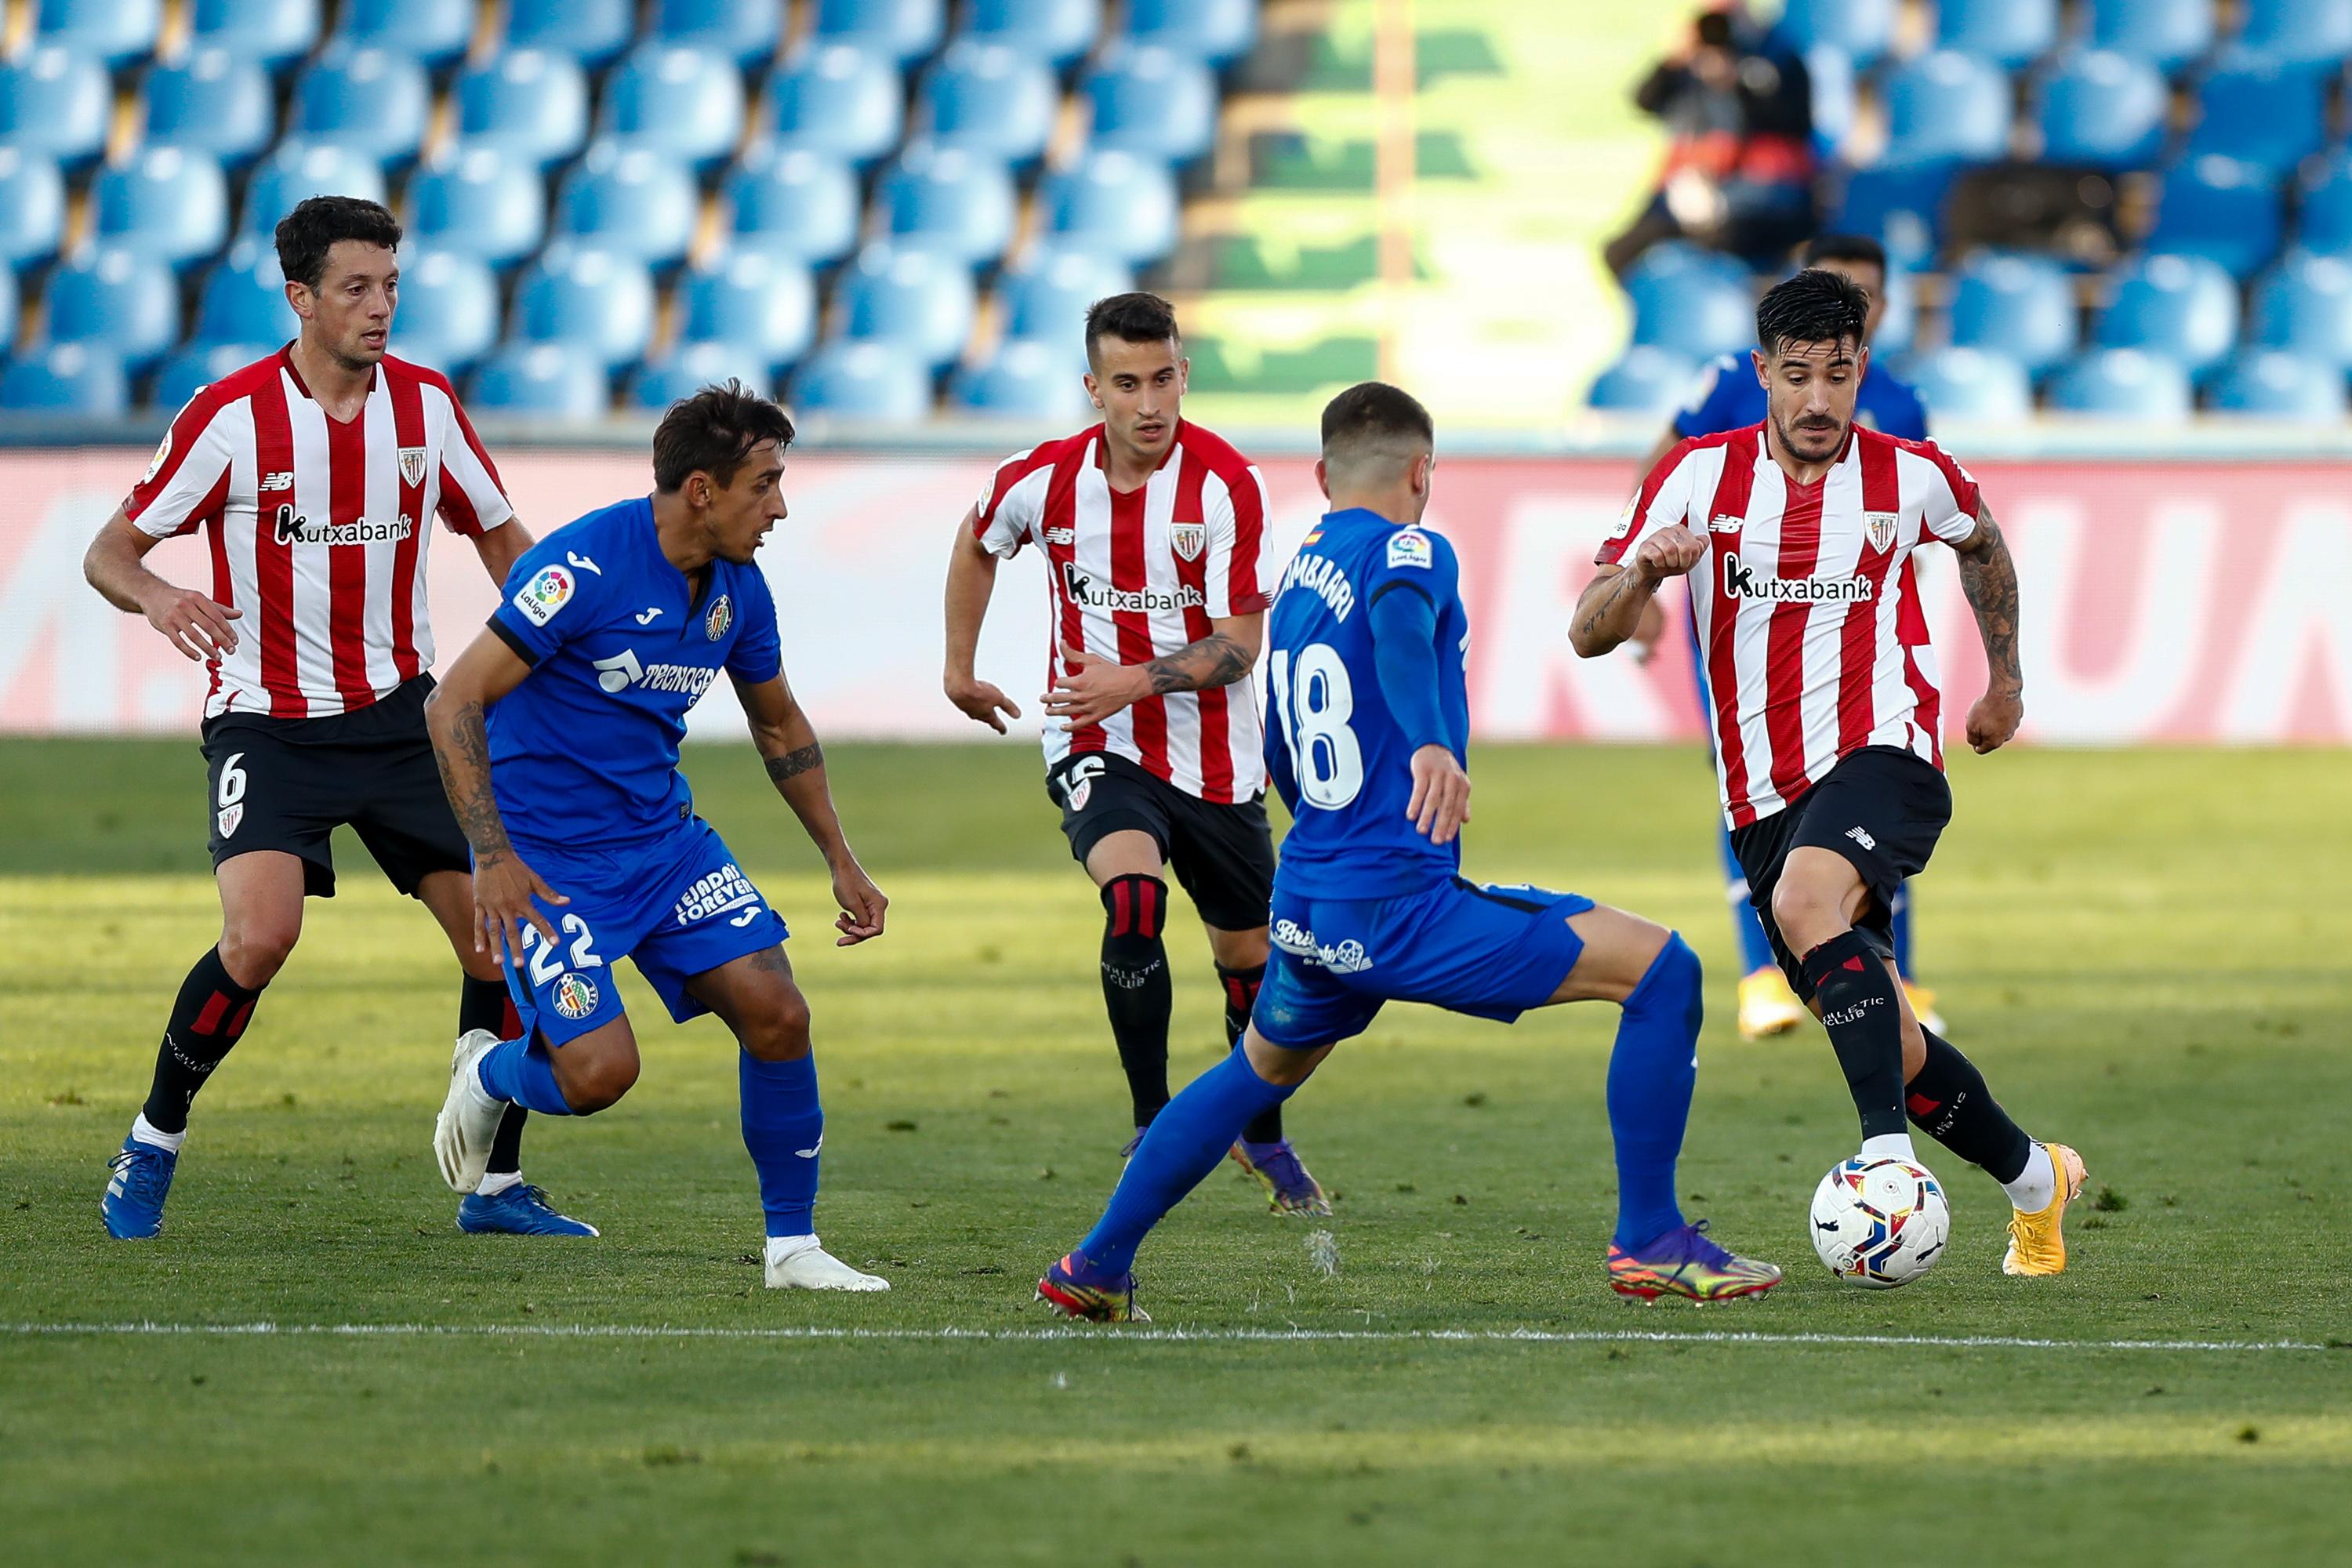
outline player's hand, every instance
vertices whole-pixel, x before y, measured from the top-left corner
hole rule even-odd
[[[836,938],[836,946],[846,947],[882,934],[888,900],[853,858],[833,870],[833,893],[842,910],[835,924],[842,934]]]
[[[236,649],[238,636],[231,623],[242,616],[242,611],[223,605],[194,589],[169,587],[142,607],[149,622],[188,658],[198,663]]]
[[[1007,732],[1007,727],[1000,714],[1018,721],[1022,711],[999,687],[971,677],[950,677],[943,683],[947,698],[967,717],[988,725],[1000,734]]]
[[[1065,721],[1060,727],[1066,732],[1097,724],[1150,693],[1139,688],[1137,668],[1124,666],[1065,643],[1060,647],[1065,672],[1060,683],[1043,698],[1048,716]]]
[[[1664,610],[1654,598],[1643,606],[1635,631],[1626,643],[1637,666],[1646,667],[1653,662],[1665,630],[1665,617]]]
[[[472,881],[476,916],[476,950],[498,956],[500,962],[519,968],[523,962],[522,927],[526,922],[536,929],[551,948],[558,942],[554,928],[533,901],[534,897],[554,906],[567,905],[570,900],[551,888],[510,848],[477,860]]]
[[[1405,812],[1419,832],[1437,845],[1450,844],[1469,817],[1470,778],[1448,747],[1432,743],[1415,750],[1410,762],[1413,786]]]
[[[1703,559],[1708,550],[1705,540],[1680,523],[1664,527],[1645,538],[1636,552],[1633,567],[1654,586],[1667,577],[1686,574]]]
[[[1967,721],[1967,740],[1979,755],[1999,749],[2014,737],[2021,723],[2023,710],[2021,690],[2013,689],[1989,690],[1971,706]]]

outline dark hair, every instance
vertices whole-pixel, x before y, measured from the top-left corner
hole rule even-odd
[[[1394,385],[1374,381],[1360,383],[1340,393],[1328,404],[1321,416],[1321,439],[1327,458],[1336,450],[1361,443],[1381,444],[1414,444],[1433,446],[1433,424],[1430,414],[1419,401]]]
[[[1131,343],[1150,343],[1181,338],[1172,306],[1165,299],[1145,290],[1113,295],[1096,301],[1088,310],[1086,321],[1085,343],[1089,363],[1097,363],[1097,345],[1106,335]]]
[[[1769,289],[1759,303],[1757,313],[1758,344],[1769,360],[1789,342],[1831,342],[1850,339],[1858,349],[1865,335],[1868,304],[1867,293],[1842,275],[1823,268],[1807,268]]]
[[[1887,256],[1879,240],[1863,235],[1834,234],[1818,237],[1806,245],[1801,253],[1801,265],[1811,268],[1834,260],[1875,266],[1883,275],[1887,269]]]
[[[1703,13],[1696,19],[1695,31],[1696,40],[1700,47],[1721,49],[1730,48],[1734,41],[1732,17],[1720,10]]]
[[[780,405],[732,379],[723,384],[705,386],[693,395],[671,404],[653,436],[656,487],[665,493],[676,493],[696,470],[709,474],[723,487],[730,484],[754,447],[765,441],[775,441],[780,450],[789,446],[796,433],[791,418]]]
[[[329,252],[336,242],[350,240],[396,250],[404,235],[401,226],[387,208],[373,200],[340,195],[314,195],[300,202],[275,226],[275,249],[285,279],[316,290],[323,280]]]

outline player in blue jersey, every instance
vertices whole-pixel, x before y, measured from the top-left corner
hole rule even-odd
[[[434,1142],[443,1176],[461,1192],[474,1184],[508,1103],[551,1115],[587,1115],[617,1102],[639,1076],[638,1049],[610,964],[627,954],[677,1022],[716,1012],[738,1038],[742,1135],[756,1170],[766,1219],[765,1281],[771,1287],[887,1291],[887,1283],[835,1259],[820,1246],[812,1223],[823,1131],[807,1010],[781,945],[788,931],[716,832],[698,817],[677,765],[688,710],[723,675],[732,682],[771,777],[831,868],[842,946],[881,933],[887,901],[852,855],[830,799],[820,745],[783,679],[774,603],[753,554],[786,510],[779,485],[793,426],[782,408],[730,382],[672,405],[654,436],[655,493],[590,513],[552,533],[520,558],[505,584],[508,598],[436,689],[426,714],[446,790],[473,851],[478,942],[504,962],[523,1026],[517,1039],[476,1031],[460,1039]]]
[[[1748,888],[1719,813],[1715,813],[1715,835],[1725,870],[1727,899],[1744,961],[1738,992],[1738,1027],[1743,1038],[1755,1039],[1792,1030],[1808,1016],[1776,961],[1759,918],[1748,902]],[[1758,368],[1742,353],[1721,355],[1707,366],[1688,400],[1644,458],[1641,472],[1648,475],[1681,440],[1756,426],[1766,418],[1766,395]],[[1822,236],[1804,247],[1801,264],[1839,273],[1863,289],[1871,300],[1865,331],[1874,331],[1884,313],[1888,263],[1879,242],[1863,236]],[[1874,360],[1856,394],[1856,419],[1882,433],[1915,441],[1927,438],[1926,407],[1916,391]],[[1896,895],[1893,910],[1893,938],[1896,965],[1916,1016],[1931,1032],[1944,1029],[1932,991],[1916,982],[1912,967],[1911,889],[1906,882]],[[1644,664],[1664,633],[1664,613],[1654,600],[1631,644]],[[1693,674],[1702,719],[1713,711],[1692,621],[1685,615],[1685,628],[1691,640]],[[1713,728],[1702,722],[1711,746]]]
[[[1780,1281],[1778,1268],[1728,1253],[1680,1215],[1673,1180],[1695,1079],[1701,1007],[1699,963],[1677,933],[1579,896],[1525,886],[1478,886],[1460,877],[1459,827],[1468,817],[1466,647],[1469,635],[1453,544],[1418,526],[1429,499],[1434,437],[1428,412],[1398,388],[1367,382],[1342,394],[1324,410],[1318,479],[1332,507],[1290,563],[1270,613],[1268,769],[1294,817],[1274,884],[1271,967],[1248,1026],[1228,1058],[1188,1086],[1151,1122],[1096,1227],[1039,1280],[1038,1295],[1066,1315],[1105,1321],[1137,1320],[1131,1258],[1151,1227],[1213,1170],[1245,1121],[1288,1098],[1337,1044],[1363,1031],[1388,1000],[1418,1001],[1507,1023],[1534,1006],[1605,999],[1623,1008],[1606,1088],[1619,1174],[1619,1216],[1607,1263],[1612,1287],[1629,1296],[1719,1300],[1761,1293]]]

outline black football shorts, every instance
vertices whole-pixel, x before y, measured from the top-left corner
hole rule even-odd
[[[1048,769],[1046,791],[1062,811],[1061,825],[1075,858],[1082,866],[1097,842],[1113,832],[1136,829],[1150,836],[1207,926],[1225,931],[1251,931],[1266,927],[1276,861],[1263,797],[1228,805],[1205,802],[1155,776],[1129,759],[1108,752],[1073,753]]]

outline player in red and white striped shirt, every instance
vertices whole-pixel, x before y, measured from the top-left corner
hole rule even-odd
[[[1904,878],[1923,870],[1951,810],[1942,768],[1936,662],[1914,583],[1912,552],[1932,540],[1959,553],[1961,581],[1983,636],[1992,679],[1966,721],[1970,743],[1982,753],[2008,742],[2022,719],[2015,571],[2003,538],[1970,475],[1933,443],[1892,438],[1854,424],[1855,394],[1867,369],[1866,296],[1843,275],[1814,268],[1772,289],[1759,304],[1757,332],[1767,374],[1768,416],[1761,425],[1682,442],[1651,473],[1598,556],[1599,573],[1580,599],[1570,636],[1580,654],[1595,657],[1625,641],[1664,578],[1686,574],[1712,699],[1724,807],[1755,906],[1792,985],[1827,1026],[1862,1118],[1863,1158],[1914,1158],[1905,1116],[2003,1183],[2015,1208],[2005,1272],[2051,1274],[2063,1269],[2063,1210],[2083,1185],[2084,1163],[2065,1144],[2033,1142],[2000,1109],[1967,1058],[1919,1025],[1895,975],[1888,911]]]
[[[1250,676],[1262,645],[1267,591],[1265,489],[1260,470],[1223,439],[1180,416],[1187,365],[1172,309],[1155,294],[1129,293],[1097,300],[1087,317],[1087,390],[1104,423],[1006,459],[961,521],[946,596],[947,695],[967,715],[1001,731],[1020,707],[974,673],[976,651],[999,561],[1034,544],[1044,552],[1054,612],[1044,735],[1048,793],[1059,805],[1073,853],[1098,886],[1108,916],[1101,960],[1106,1003],[1133,1101],[1137,1136],[1167,1100],[1167,1039],[1172,1001],[1162,934],[1168,910],[1165,872],[1171,865],[1204,922],[1225,996],[1227,1038],[1239,1038],[1265,973],[1275,856],[1264,805],[1263,738]],[[1328,1200],[1283,1138],[1278,1108],[1247,1128],[1234,1156],[1267,1184],[1276,1212],[1328,1213]]]
[[[424,571],[432,516],[471,542],[495,584],[530,542],[445,376],[385,354],[397,289],[399,225],[377,203],[320,196],[303,202],[278,226],[275,242],[301,331],[289,346],[200,390],[174,419],[145,475],[90,546],[89,579],[117,607],[139,613],[209,674],[202,731],[210,779],[211,850],[224,910],[223,935],[184,982],[161,1047],[149,1098],[115,1162],[103,1210],[110,1232],[124,1237],[155,1234],[194,1096],[249,1024],[257,998],[284,963],[299,935],[304,896],[332,897],[331,829],[350,823],[398,889],[420,899],[446,929],[466,973],[458,1029],[499,1028],[514,1016],[499,961],[476,948],[467,848],[443,793],[422,715],[433,657]],[[517,1114],[481,1187],[459,1213],[465,1228],[594,1234],[554,1213],[520,1179]],[[209,595],[158,578],[142,560],[162,539],[206,531],[214,578]]]

